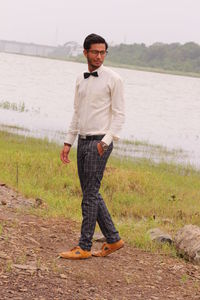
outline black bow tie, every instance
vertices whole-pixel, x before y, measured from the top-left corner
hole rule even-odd
[[[90,72],[85,72],[84,75],[85,80],[86,79],[91,75],[95,77],[98,77],[98,73],[96,72],[88,73]]]

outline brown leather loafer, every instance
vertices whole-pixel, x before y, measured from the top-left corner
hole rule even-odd
[[[120,240],[116,242],[111,244],[105,243],[103,245],[101,249],[101,250],[93,252],[92,255],[96,257],[104,257],[108,255],[117,250],[118,250],[124,246],[124,242],[121,238]]]
[[[91,251],[87,251],[82,249],[81,247],[77,246],[75,247],[69,251],[60,253],[59,256],[60,258],[71,259],[84,259],[91,258],[92,256]]]

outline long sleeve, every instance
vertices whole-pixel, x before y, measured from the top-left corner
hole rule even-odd
[[[78,125],[79,121],[78,114],[78,85],[76,81],[75,93],[74,100],[74,110],[72,119],[67,134],[65,141],[65,143],[71,144],[71,146],[74,142],[78,133]]]
[[[118,135],[124,123],[125,117],[125,110],[124,91],[123,84],[121,79],[120,77],[116,79],[112,87],[111,92],[111,110],[112,118],[110,127],[106,134],[102,140],[104,142],[108,145],[114,140],[116,140],[120,137]]]

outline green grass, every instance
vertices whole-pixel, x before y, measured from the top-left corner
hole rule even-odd
[[[151,228],[158,227],[173,235],[182,225],[190,223],[200,225],[200,172],[189,167],[184,167],[177,165],[164,163],[156,164],[145,159],[120,159],[116,157],[111,157],[107,166],[102,183],[101,192],[120,232],[123,238],[131,244],[146,250],[155,251],[162,251],[174,255],[176,250],[171,246],[159,246],[151,242],[146,232]],[[71,163],[67,165],[62,164],[59,157],[61,148],[57,145],[46,140],[42,140],[31,138],[27,138],[0,131],[0,180],[17,189],[26,196],[35,198],[38,197],[44,199],[47,204],[48,208],[43,210],[33,209],[32,213],[37,213],[49,217],[54,217],[63,216],[81,222],[81,192],[77,173],[76,160],[76,150],[72,150],[70,154]],[[17,178],[17,167],[18,169],[18,181]]]
[[[23,102],[18,104],[13,102],[12,103],[8,101],[1,101],[0,104],[0,108],[8,110],[12,110],[21,112],[28,111],[26,110],[25,109],[25,103]]]

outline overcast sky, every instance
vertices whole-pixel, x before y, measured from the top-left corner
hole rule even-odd
[[[109,42],[118,43],[124,42],[126,43],[143,42],[148,45],[157,42],[177,42],[184,43],[189,41],[193,41],[200,44],[200,0],[0,0],[0,39],[12,40],[44,44],[55,45],[62,44],[68,41],[76,41],[81,44],[86,35],[93,32],[104,36]]]

